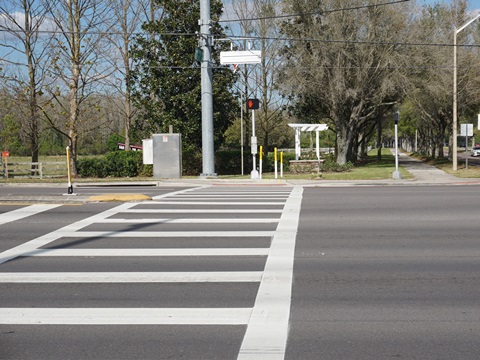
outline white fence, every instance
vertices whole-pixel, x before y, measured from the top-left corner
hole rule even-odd
[[[62,177],[67,177],[67,166],[66,162],[14,162],[10,163],[4,161],[2,167],[3,178],[39,178],[41,179],[45,178]]]

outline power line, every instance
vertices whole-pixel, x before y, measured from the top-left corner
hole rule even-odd
[[[94,35],[126,35],[122,32],[118,32],[110,31],[108,32],[104,31],[99,31],[77,32],[70,31],[50,30],[37,30],[33,31],[30,31],[31,33],[40,34],[58,35],[61,34],[79,34],[83,36]],[[158,36],[198,36],[198,33],[153,33],[153,35]],[[23,34],[27,31],[20,29],[7,29],[0,26],[0,32]],[[128,35],[134,36],[141,35],[148,35],[151,33],[143,32],[133,32]]]
[[[267,20],[276,19],[289,18],[302,16],[309,15],[307,16],[314,15],[319,15],[337,12],[357,10],[375,7],[389,5],[393,5],[395,4],[408,2],[411,0],[395,0],[397,1],[375,4],[354,6],[352,7],[336,9],[325,10],[321,10],[313,12],[307,13],[298,14],[278,15],[267,16],[263,17],[249,18],[234,19],[220,20],[217,22],[235,22],[250,21]]]
[[[420,46],[443,47],[452,47],[455,45],[448,43],[423,43],[397,42],[380,41],[354,40],[345,40],[310,38],[294,38],[272,37],[257,37],[253,36],[248,38],[251,40],[267,40],[274,41],[297,42],[305,42],[332,43],[360,44],[386,46]],[[480,44],[457,44],[456,47],[469,47],[473,48],[480,47]],[[239,39],[244,39],[244,36],[236,36],[233,35],[228,38],[232,40]]]

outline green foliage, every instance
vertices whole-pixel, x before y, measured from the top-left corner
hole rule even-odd
[[[112,152],[119,151],[118,147],[118,143],[123,143],[125,142],[125,138],[115,133],[113,134],[111,134],[107,139],[106,143],[108,151]]]
[[[79,158],[77,161],[77,169],[79,177],[89,178],[87,177],[96,178],[103,178],[108,176],[108,173],[106,164],[106,160],[104,156],[99,157],[91,157]]]
[[[329,154],[328,154],[322,159],[324,160],[322,164],[321,165],[321,172],[345,172],[350,171],[353,167],[353,163],[349,162],[348,162],[344,164],[339,164],[335,161],[335,157],[333,153]]]
[[[21,126],[17,119],[10,115],[6,115],[3,119],[3,127],[0,132],[0,143],[2,146],[2,150],[9,150],[12,154],[21,155],[28,155],[28,150],[23,144],[20,136],[21,130]]]
[[[100,178],[109,177],[135,177],[142,173],[148,173],[150,169],[142,164],[142,152],[128,151],[119,152],[111,152],[104,156],[87,158],[79,158],[77,165],[79,177],[96,177]]]
[[[185,176],[197,176],[202,173],[203,166],[202,163],[202,156],[201,152],[195,149],[195,148],[191,146],[183,149],[182,152],[182,174]]]
[[[202,122],[201,107],[201,70],[194,58],[195,48],[199,45],[197,36],[178,34],[195,34],[199,29],[200,6],[198,1],[182,0],[158,0],[155,4],[162,9],[163,15],[160,20],[143,25],[145,34],[137,37],[133,43],[132,55],[135,65],[130,85],[134,104],[140,111],[139,120],[132,129],[135,134],[142,133],[147,136],[153,133],[168,133],[168,127],[172,124],[174,131],[182,134],[182,143],[201,149],[201,126]],[[214,126],[216,145],[217,149],[223,140],[223,133],[230,124],[239,108],[235,98],[230,91],[233,87],[236,77],[229,68],[213,68]],[[212,33],[217,38],[226,37],[218,21],[222,13],[222,2],[218,0],[211,0]],[[228,48],[227,42],[219,42],[213,50],[212,58],[219,58],[219,51]]]
[[[223,150],[215,152],[215,166],[216,172],[220,175],[237,175],[241,174],[241,151],[237,150]],[[246,168],[247,169],[251,170],[252,164],[252,157],[250,153],[244,153],[244,172]]]
[[[142,156],[141,152],[127,151],[122,151],[118,152],[110,152],[105,156],[108,167],[109,176],[118,177],[134,177],[138,175],[138,157]]]
[[[43,155],[57,155],[66,153],[67,139],[61,134],[51,129],[47,129],[41,133],[40,152]]]

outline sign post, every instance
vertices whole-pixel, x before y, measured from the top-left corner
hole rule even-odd
[[[10,155],[9,151],[2,151],[2,157],[4,164],[4,176],[8,181],[8,158]]]
[[[400,114],[398,110],[394,113],[395,133],[395,170],[393,174],[393,178],[396,179],[402,179],[402,177],[398,169],[398,123],[400,118]]]
[[[252,110],[252,128],[251,145],[251,149],[253,168],[251,172],[251,179],[258,179],[259,177],[259,173],[256,167],[257,142],[257,138],[255,135],[255,110],[260,108],[259,107],[259,99],[247,99],[247,110]]]
[[[466,167],[464,168],[468,169],[468,137],[472,137],[473,135],[473,124],[462,124],[460,125],[461,129],[461,136],[465,136],[465,147]]]

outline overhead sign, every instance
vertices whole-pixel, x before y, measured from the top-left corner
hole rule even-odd
[[[261,50],[250,50],[248,51],[224,51],[220,53],[220,62],[222,65],[241,64],[257,64],[261,62]]]

